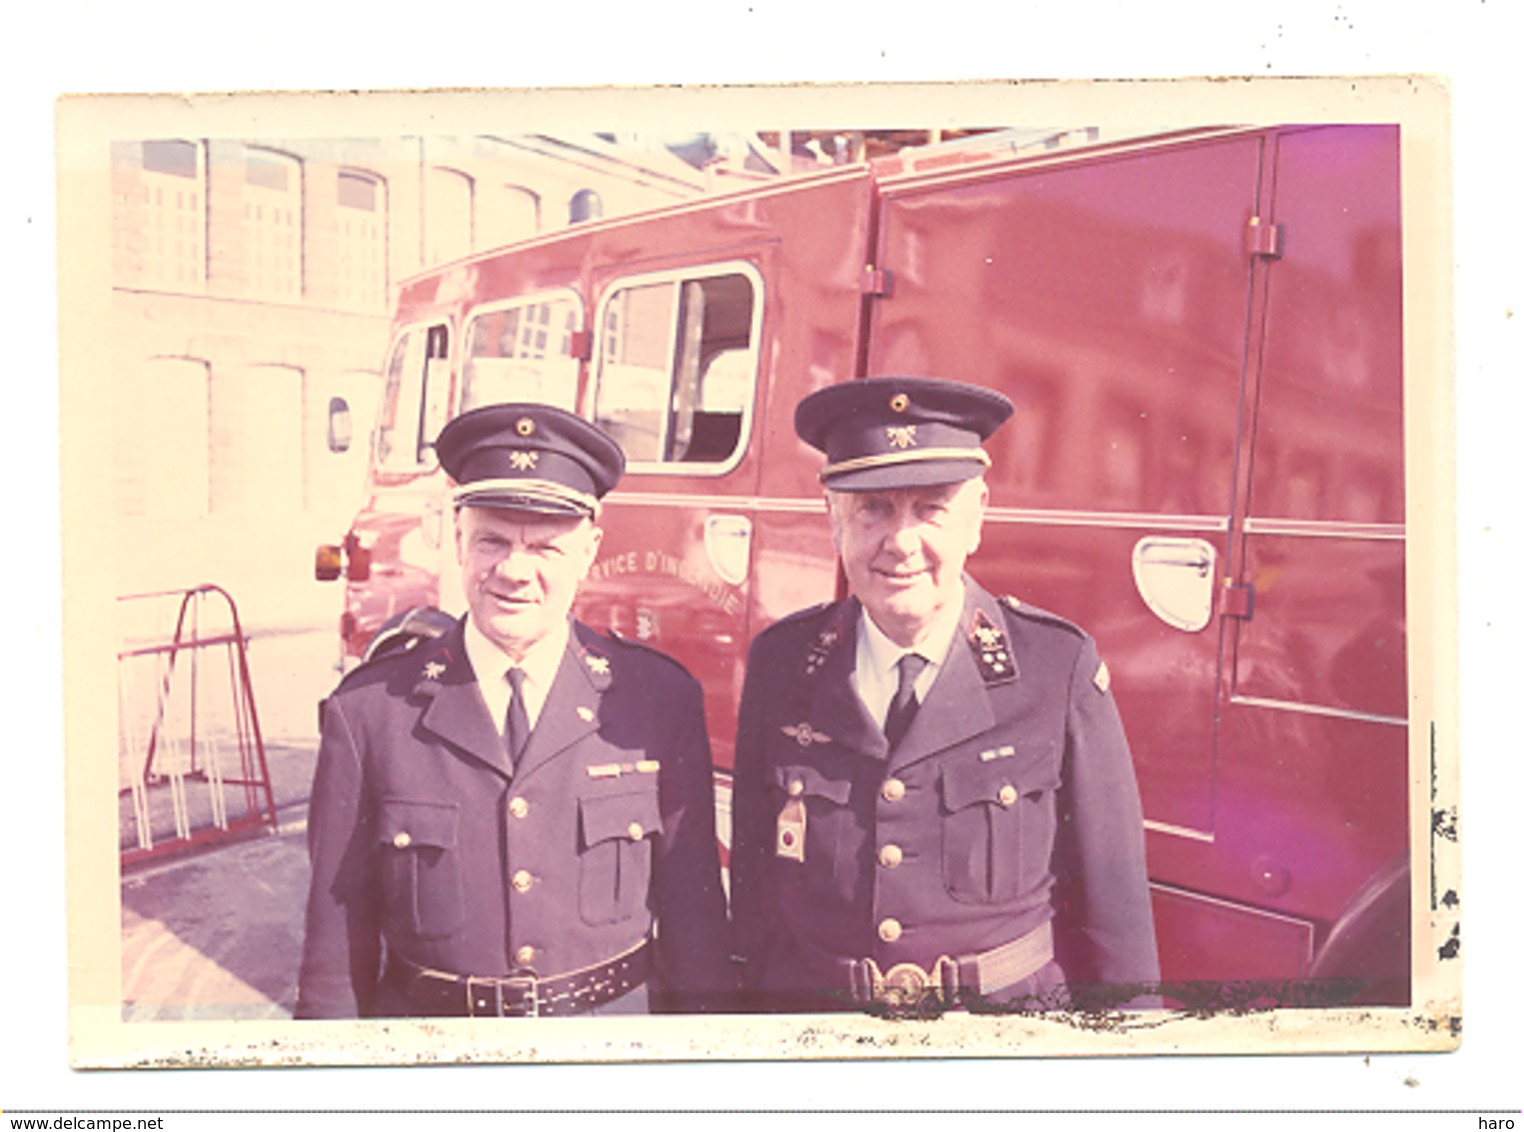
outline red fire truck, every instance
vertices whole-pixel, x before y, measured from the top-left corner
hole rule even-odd
[[[792,409],[812,389],[863,375],[944,375],[1001,389],[1017,403],[1016,417],[992,440],[991,511],[971,572],[988,588],[1058,612],[1090,630],[1108,661],[1141,782],[1163,971],[1167,980],[1361,979],[1365,1002],[1407,1002],[1409,957],[1399,129],[1385,125],[1206,129],[1025,157],[989,134],[977,145],[927,147],[535,238],[421,274],[401,286],[364,506],[340,546],[320,550],[320,575],[348,575],[342,630],[347,652],[360,657],[382,625],[411,609],[461,610],[450,504],[430,443],[450,415],[495,400],[545,400],[585,414],[619,439],[630,471],[606,503],[604,547],[577,609],[583,620],[653,644],[680,659],[704,684],[724,815],[737,705],[749,639],[778,617],[837,595],[840,584],[812,452],[793,435]]]

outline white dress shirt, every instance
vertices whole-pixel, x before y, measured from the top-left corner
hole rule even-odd
[[[503,731],[512,692],[506,673],[514,665],[510,658],[478,629],[468,615],[464,633],[466,652],[488,712],[499,732]],[[561,622],[559,628],[532,645],[518,666],[524,670],[523,692],[525,711],[532,731],[537,722],[566,650],[570,632],[569,622]]]
[[[928,662],[916,680],[914,687],[917,701],[923,703],[945,662],[960,621],[963,602],[950,602],[943,614],[913,646],[906,648],[891,641],[864,610],[859,621],[855,667],[853,679],[858,695],[870,715],[882,728],[899,684],[899,660],[907,653],[916,653]]]

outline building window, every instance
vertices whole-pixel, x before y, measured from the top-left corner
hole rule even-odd
[[[302,174],[300,161],[274,151],[249,148],[245,154],[244,219],[248,242],[246,262],[249,293],[255,297],[278,300],[297,300],[302,294]]]
[[[603,302],[600,318],[593,416],[623,446],[633,471],[672,471],[671,464],[692,465],[683,471],[717,473],[733,467],[744,451],[756,381],[760,311],[760,278],[750,264],[730,264],[697,271],[632,279],[610,291]]]
[[[467,327],[461,411],[486,404],[516,401],[539,402],[575,410],[579,363],[572,353],[572,335],[581,325],[581,302],[575,294],[567,294],[476,311]]]
[[[489,195],[484,194],[478,222],[480,247],[494,247],[533,237],[540,231],[541,217],[541,199],[533,192],[521,186],[510,184],[498,185]]]
[[[387,304],[387,203],[385,182],[372,174],[342,169],[338,174],[337,191],[339,246],[337,250],[338,270],[338,302],[346,308],[366,310],[384,308]]]
[[[427,175],[425,213],[425,266],[432,266],[467,255],[472,250],[474,186],[470,177],[452,169],[436,167],[429,169]]]
[[[154,140],[141,143],[141,178],[143,242],[142,281],[148,287],[176,290],[198,291],[204,288],[206,277],[206,170],[203,146],[197,143],[178,140]]]

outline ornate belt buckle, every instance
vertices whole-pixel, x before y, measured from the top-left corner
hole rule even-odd
[[[884,974],[881,988],[878,988],[877,1000],[891,1010],[917,1009],[921,1007],[933,982],[931,974],[916,963],[903,962],[893,966]]]

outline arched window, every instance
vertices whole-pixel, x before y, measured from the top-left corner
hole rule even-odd
[[[541,216],[541,204],[539,196],[527,188],[513,184],[503,184],[495,187],[489,196],[484,194],[478,222],[480,247],[493,247],[528,238],[540,232]]]
[[[471,251],[473,244],[473,220],[474,186],[470,177],[453,169],[437,167],[428,169],[425,208],[425,266],[431,266],[466,255]]]
[[[198,143],[180,140],[153,140],[141,142],[141,179],[142,283],[148,287],[182,291],[201,291],[206,279],[206,169],[204,147]]]
[[[248,292],[253,297],[281,300],[296,300],[302,295],[303,217],[302,210],[302,170],[299,160],[272,150],[249,148],[245,152],[244,219],[248,243],[246,260]]]
[[[338,172],[337,203],[338,240],[337,259],[339,304],[348,309],[371,310],[387,307],[387,195],[385,182],[379,177],[366,172],[345,169]]]

